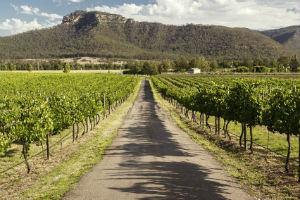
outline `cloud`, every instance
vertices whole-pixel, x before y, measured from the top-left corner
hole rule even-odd
[[[19,11],[19,10],[18,6],[14,5],[15,4],[10,4],[13,9],[17,12]]]
[[[30,30],[42,28],[42,25],[38,23],[37,19],[32,20],[32,21],[27,22],[16,18],[12,18],[10,19],[6,19],[4,22],[0,23],[0,30],[8,31],[12,34],[14,34],[24,32]]]
[[[0,25],[1,35],[6,35],[15,34],[28,31],[31,30],[44,28],[51,27],[60,23],[63,17],[57,14],[53,13],[49,13],[43,12],[38,8],[34,8],[27,5],[23,5],[19,6],[19,7],[13,4],[10,4],[11,6],[18,14],[31,15],[35,18],[34,19],[27,21],[17,18],[13,18],[7,19],[1,22],[0,21]]]
[[[75,3],[79,3],[85,1],[83,0],[69,0],[69,2]]]
[[[62,0],[53,0],[51,1],[57,5],[57,6],[61,6],[62,4]]]
[[[292,12],[297,14],[298,12],[300,16],[300,9],[296,8],[289,8],[288,7],[287,12]]]
[[[35,14],[36,15],[40,12],[39,8],[33,8],[26,5],[22,5],[20,6],[21,10],[21,13],[31,15]]]
[[[37,19],[36,18],[31,21],[23,21],[20,19],[16,18],[13,18],[9,19],[4,20],[6,21],[0,22],[0,29],[3,34],[1,35],[8,35],[20,33],[32,30],[45,28],[52,27],[61,22],[59,21],[46,20],[42,23],[39,23]]]
[[[21,11],[22,14],[33,15],[39,16],[41,17],[45,17],[52,21],[59,19],[62,19],[63,17],[57,14],[48,14],[50,13],[41,12],[39,8],[35,8],[25,5],[21,5],[19,9],[17,6],[17,9]]]
[[[278,0],[175,0],[155,0],[154,3],[140,5],[124,3],[123,5],[113,6],[98,6],[91,8],[87,8],[87,11],[95,10],[100,11],[118,14],[140,21],[144,21],[159,22],[169,24],[177,24],[177,25],[190,23],[199,24],[206,24],[223,25],[233,27],[246,27],[254,29],[266,29],[282,27],[292,25],[299,24],[299,13],[288,11],[288,9],[300,7],[298,0],[288,0],[284,1]]]

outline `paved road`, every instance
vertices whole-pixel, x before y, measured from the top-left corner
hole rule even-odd
[[[106,153],[102,161],[98,164],[86,175],[82,178],[76,187],[65,195],[64,199],[77,200],[89,199],[106,200],[131,200],[138,199],[142,200],[165,199],[180,200],[178,199],[195,200],[219,200],[228,199],[247,200],[252,198],[240,188],[238,184],[222,169],[222,165],[214,159],[212,155],[191,140],[186,133],[185,133],[174,124],[167,114],[155,101],[148,81],[144,81],[142,85],[137,98],[121,129],[119,130],[118,135]]]

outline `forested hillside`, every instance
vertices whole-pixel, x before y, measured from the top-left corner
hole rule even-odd
[[[287,48],[288,49],[292,50],[299,58],[300,56],[300,26],[292,26],[288,27],[279,29],[264,31],[262,33],[277,41]]]
[[[242,59],[251,58],[276,58],[282,55],[290,54],[289,51],[279,44],[263,34],[243,28],[231,28],[219,26],[188,25],[182,26],[165,25],[157,23],[137,22],[131,19],[127,19],[122,16],[99,12],[93,12],[77,11],[64,17],[62,24],[46,29],[32,31],[12,36],[0,38],[0,58],[42,58],[65,57],[90,56],[147,59],[176,58],[179,56],[187,57],[202,56],[209,58]]]

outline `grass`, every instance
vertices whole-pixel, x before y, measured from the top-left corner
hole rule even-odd
[[[17,144],[12,144],[12,146],[6,154],[2,156],[0,156],[0,171],[2,171],[12,166],[24,161],[23,157],[21,156],[22,146],[23,145]],[[50,137],[50,146],[59,142],[61,138],[69,139],[69,141],[64,140],[63,145],[69,144],[71,140],[70,137],[71,137],[72,127],[61,132],[61,135],[55,135]],[[32,146],[31,144],[30,154],[30,158],[35,157],[44,158],[46,157],[45,152],[42,153],[38,155],[35,155],[39,153],[45,148],[45,144],[41,145],[42,144],[33,144]],[[55,151],[58,149],[60,149],[60,145],[56,145],[51,148],[51,151]],[[82,132],[82,127],[80,127],[80,132]]]
[[[299,199],[299,186],[297,182],[297,178],[294,173],[288,174],[284,173],[284,159],[283,159],[275,154],[269,152],[262,148],[256,147],[254,149],[254,154],[243,151],[238,145],[238,140],[229,141],[222,136],[221,137],[217,135],[208,133],[208,129],[201,129],[198,124],[192,122],[188,119],[181,115],[180,111],[173,107],[168,101],[164,100],[161,96],[155,89],[151,82],[151,86],[153,89],[154,97],[171,116],[174,122],[187,133],[194,142],[202,146],[214,155],[216,159],[220,161],[231,176],[237,179],[244,189],[253,196],[259,199]],[[232,130],[235,129],[240,131],[240,126],[232,123]],[[292,165],[293,169],[296,170],[296,165]]]
[[[102,157],[105,150],[109,145],[116,134],[116,129],[107,137],[103,136],[102,134],[97,136],[85,144],[81,144],[79,150],[68,160],[62,163],[50,173],[37,182],[31,189],[24,194],[23,199],[60,199],[63,194],[73,187],[79,178],[84,174],[90,170],[92,166],[99,162]]]
[[[262,126],[255,126],[257,127],[253,127],[253,142],[257,144],[265,147],[284,156],[286,156],[288,147],[288,145],[285,134],[273,133],[268,131],[266,127]],[[292,136],[291,139],[291,158],[294,159],[298,159],[299,151],[299,144],[298,137],[296,136]],[[239,136],[241,133],[241,125],[242,124],[238,123],[231,122],[228,127],[229,132],[235,136]],[[209,122],[210,124],[214,124],[214,120],[215,121],[214,117],[210,117]],[[247,135],[247,139],[250,139],[250,134],[248,128]],[[219,126],[223,127],[223,120],[221,120],[221,125]]]
[[[45,160],[42,155],[35,157],[30,160],[30,164],[32,165],[32,171],[30,174],[26,174],[25,168],[24,164],[17,167],[0,176],[0,186],[1,199],[59,199],[70,189],[75,185],[79,178],[91,169],[94,165],[100,161],[106,149],[117,134],[117,130],[122,124],[125,116],[131,106],[137,95],[140,84],[136,88],[134,92],[127,101],[120,106],[109,116],[105,119],[100,121],[99,125],[92,131],[91,131],[82,137],[74,144],[72,144],[72,138],[65,141],[62,148],[58,145],[54,148],[51,149],[51,160]],[[19,161],[21,154],[18,146],[14,146],[14,152],[11,152],[10,157],[0,157],[0,164],[7,162],[6,167],[11,165]],[[42,149],[38,146],[34,146],[32,149],[32,154]],[[61,138],[59,136],[51,138],[51,143],[57,141]],[[67,130],[62,135],[69,137],[71,130]]]

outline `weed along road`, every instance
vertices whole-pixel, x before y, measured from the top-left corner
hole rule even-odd
[[[197,199],[201,200],[234,199],[241,200],[254,199],[244,192],[232,177],[230,177],[219,162],[214,159],[209,153],[200,146],[194,143],[185,132],[184,132],[173,123],[169,116],[155,101],[148,81],[146,79],[142,84],[136,100],[124,123],[120,129],[117,136],[101,161],[87,174],[82,178],[75,188],[70,191],[65,195],[64,199],[81,199],[125,200],[142,199],[146,200],[155,199],[185,199],[190,200]]]

